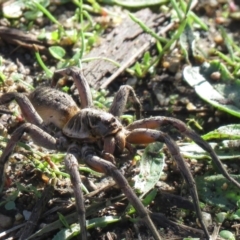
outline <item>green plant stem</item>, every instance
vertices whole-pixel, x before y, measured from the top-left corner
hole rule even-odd
[[[82,59],[84,51],[85,51],[85,38],[83,30],[83,1],[81,0],[79,1],[80,5],[79,7],[80,11],[80,19],[81,27],[80,31],[81,43],[81,49],[79,55],[79,59]]]
[[[130,18],[142,28],[145,32],[149,34],[153,37],[158,41],[163,43],[167,43],[169,40],[165,38],[161,37],[155,32],[144,24],[140,19],[136,18],[133,14],[129,12],[128,14]]]
[[[62,26],[54,16],[44,7],[36,1],[34,1],[35,6],[48,17],[51,21],[59,26],[60,29],[64,31],[63,27]]]
[[[181,22],[183,19],[183,17],[179,7],[176,1],[174,0],[170,0],[172,6],[176,12],[179,19]]]
[[[163,47],[162,51],[159,55],[150,65],[146,70],[147,71],[153,66],[157,64],[162,58],[164,54],[168,51],[174,42],[179,39],[179,38],[183,32],[188,21],[187,16],[182,22],[179,27],[177,32],[173,37],[173,38],[169,40],[167,44]]]
[[[35,54],[35,56],[39,64],[45,72],[48,78],[51,78],[53,75],[52,71],[50,71],[42,60],[42,59],[38,51],[36,51]]]

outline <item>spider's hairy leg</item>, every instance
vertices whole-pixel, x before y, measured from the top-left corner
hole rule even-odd
[[[85,108],[92,107],[93,105],[92,97],[91,92],[89,85],[82,72],[80,68],[76,67],[70,67],[68,68],[62,69],[55,71],[52,80],[52,86],[54,86],[57,84],[58,80],[58,76],[60,75],[68,77],[72,77],[75,84],[78,90],[81,104],[81,108]]]
[[[7,162],[16,145],[23,135],[25,133],[27,133],[32,138],[34,142],[40,146],[44,147],[48,149],[52,149],[55,150],[59,148],[57,140],[49,134],[38,127],[37,126],[30,123],[25,123],[15,130],[7,144],[6,148],[4,149],[0,158],[0,188],[2,188],[4,183],[4,173],[5,165]]]
[[[81,188],[81,180],[79,172],[79,167],[77,159],[80,150],[77,146],[73,145],[68,148],[68,150],[64,160],[66,168],[70,175],[71,181],[73,187],[75,198],[77,211],[81,230],[81,238],[82,240],[86,240],[87,238],[86,222],[86,218],[84,202],[83,194]]]
[[[134,144],[146,144],[158,141],[163,142],[166,144],[172,156],[175,160],[180,171],[189,187],[191,195],[193,199],[194,206],[201,225],[208,240],[209,238],[210,240],[210,236],[206,226],[203,220],[202,214],[201,210],[199,206],[199,200],[195,181],[183,158],[180,153],[180,149],[179,148],[173,139],[167,134],[157,130],[148,129],[144,128],[133,129],[132,132],[127,136],[127,141]]]
[[[103,173],[110,176],[114,179],[121,189],[129,201],[133,206],[136,210],[138,214],[148,227],[156,240],[161,240],[161,238],[156,228],[143,204],[141,202],[136,195],[129,185],[126,179],[125,178],[117,168],[115,165],[110,162],[103,159],[97,156],[93,147],[89,145],[86,144],[82,147],[81,152],[81,157],[84,162],[89,166],[96,171]]]
[[[190,138],[191,139],[202,148],[207,152],[209,153],[212,159],[212,160],[224,177],[234,184],[239,188],[240,188],[240,183],[230,176],[213,149],[208,142],[207,142],[200,136],[194,131],[187,127],[187,125],[183,122],[177,119],[169,117],[152,117],[147,119],[136,121],[128,126],[126,129],[131,130],[139,128],[147,128],[154,129],[167,124],[172,126],[177,129],[180,133]]]
[[[27,96],[21,93],[13,92],[8,92],[10,93],[6,93],[0,96],[0,105],[7,104],[14,100],[17,102],[20,108],[23,115],[27,121],[31,123],[41,127],[43,123],[43,121],[42,119],[36,111],[30,101]]]
[[[119,117],[122,115],[126,105],[127,101],[129,98],[129,97],[133,98],[131,100],[135,109],[136,113],[136,118],[139,119],[140,119],[141,111],[141,104],[135,93],[135,92],[131,86],[127,85],[122,85],[124,86],[121,86],[114,98],[114,99],[109,111],[110,113],[117,117]]]

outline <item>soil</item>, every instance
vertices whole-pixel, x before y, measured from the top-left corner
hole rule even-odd
[[[83,64],[83,71],[91,86],[97,90],[103,86],[107,88],[110,98],[124,84],[129,84],[133,86],[142,104],[142,117],[157,116],[170,116],[187,122],[189,118],[197,120],[204,130],[200,130],[193,125],[190,126],[201,135],[229,123],[238,123],[238,118],[219,111],[200,99],[193,90],[183,81],[182,70],[187,63],[180,55],[179,45],[171,52],[157,65],[155,74],[147,74],[142,80],[132,76],[124,70],[129,67],[140,58],[145,51],[149,50],[152,56],[157,55],[157,50],[151,37],[139,28],[129,27],[126,23],[119,26],[108,26],[102,36],[102,42],[91,50],[86,57],[99,56],[103,55],[120,63],[125,67],[121,71],[115,66],[100,60]],[[59,218],[58,212],[65,216],[76,211],[72,198],[73,194],[70,181],[65,179],[59,179],[54,188],[46,188],[49,176],[30,162],[36,158],[37,162],[43,160],[41,156],[37,156],[24,147],[19,146],[15,149],[7,171],[7,181],[1,196],[1,201],[10,202],[9,196],[13,196],[20,187],[15,183],[19,183],[27,189],[22,189],[14,201],[16,206],[6,210],[5,206],[0,204],[0,221],[4,221],[1,217],[7,217],[10,222],[8,226],[0,226],[1,233],[24,222],[25,214],[34,211],[36,219],[32,219],[33,225],[28,221],[28,229],[22,227],[5,235],[0,235],[0,239],[25,239],[28,234],[46,226]],[[48,66],[55,68],[57,63],[45,49],[51,43],[38,42],[33,35],[25,35],[22,29],[14,31],[9,36],[9,29],[1,18],[0,25],[3,25],[1,30],[0,50],[2,73],[7,77],[0,89],[2,93],[12,91],[24,92],[29,91],[28,86],[50,85],[50,79],[46,78],[45,74],[36,61],[34,54],[33,43],[41,50],[41,55]],[[164,187],[161,178],[156,187],[158,194],[148,209],[155,213],[163,213],[164,215],[155,215],[155,221],[163,239],[182,239],[188,236],[204,239],[202,230],[196,222],[194,210],[192,202],[179,171],[166,150],[165,150],[168,157],[164,171],[166,178]],[[150,232],[142,223],[129,221],[129,216],[125,216],[125,210],[128,203],[111,179],[107,177],[97,177],[85,172],[83,181],[92,191],[102,188],[102,190],[91,195],[85,195],[85,204],[87,209],[93,205],[96,207],[88,219],[109,215],[114,216],[123,216],[121,221],[104,227],[91,229],[89,239],[153,239]],[[208,50],[213,43],[219,48],[225,48],[217,43],[215,37],[219,36],[218,23],[222,11],[226,3],[215,1],[211,3],[200,1],[193,11],[206,23],[209,23],[211,29],[208,34],[198,31],[204,36],[201,40],[201,46]],[[0,126],[2,137],[9,137],[14,130],[24,122],[21,115],[10,115],[3,111],[19,112],[14,103],[9,106],[1,106]],[[144,9],[134,13],[156,31],[168,36],[169,32],[164,30],[169,23],[169,17],[149,9]],[[129,160],[118,165],[129,180],[138,173],[138,169],[133,160]],[[235,39],[239,39],[238,22],[234,19],[228,17],[222,24]],[[208,169],[208,163],[196,163],[187,159],[188,164],[194,175],[205,173]],[[55,10],[55,15],[64,21],[74,8],[73,4],[68,3]],[[33,144],[29,138],[25,137],[22,141],[28,145],[31,149],[45,153],[52,153]],[[33,239],[52,239],[59,230],[54,230]],[[235,222],[226,221],[222,228],[232,230],[230,226]],[[43,21],[35,26],[37,31],[45,26],[48,22]],[[139,54],[133,57],[135,53],[127,50],[142,48]],[[181,139],[179,134],[175,132],[170,134],[177,141]],[[126,114],[135,114],[131,107],[126,109]],[[66,47],[68,56],[74,52],[70,47]],[[70,93],[75,99],[75,90],[72,86]],[[44,197],[39,200],[39,196],[34,189],[42,193]],[[77,220],[75,214],[68,224]],[[196,166],[200,169],[197,173],[193,172]],[[209,226],[209,231],[213,232],[214,226]],[[1,142],[1,149],[5,146],[5,142]],[[204,211],[209,212],[207,204]],[[181,224],[175,222],[181,218]],[[22,80],[17,80],[20,74]],[[142,153],[142,147],[137,152]],[[129,30],[123,33],[123,29]],[[229,166],[234,162],[228,162]],[[239,236],[236,230],[236,238]],[[144,41],[149,43],[145,46]],[[11,41],[17,38],[18,41]]]

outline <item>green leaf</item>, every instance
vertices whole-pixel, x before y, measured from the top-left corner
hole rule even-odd
[[[142,71],[141,64],[138,62],[136,62],[134,66],[134,70],[136,71],[137,76],[140,76],[141,77],[143,73]]]
[[[49,47],[49,50],[52,56],[57,59],[60,60],[62,60],[66,53],[65,49],[59,46],[51,46],[53,47]]]
[[[240,143],[240,133],[239,135],[240,129],[240,124],[231,124],[229,125],[223,126],[206,134],[201,137],[206,141],[210,141],[208,140],[214,141],[216,142],[211,142],[209,143],[216,153],[221,160],[227,160],[236,159],[240,158],[240,147],[239,149]],[[211,159],[209,155],[210,154],[206,152],[200,147],[194,143],[183,143],[180,147],[181,152],[185,157],[197,159]]]
[[[205,202],[212,205],[228,211],[234,209],[237,205],[237,201],[239,201],[240,197],[240,190],[234,185],[227,180],[226,179],[223,175],[215,175],[213,176],[198,176],[195,178],[198,191],[200,199],[201,199]],[[231,175],[234,179],[240,182],[240,176],[238,175]]]
[[[120,221],[121,218],[117,216],[106,216],[104,217],[91,219],[86,221],[87,228],[88,230],[94,228],[100,227],[104,227],[112,223],[114,223]],[[63,229],[56,234],[53,239],[54,240],[68,240],[73,238],[79,234],[80,232],[80,228],[79,224],[72,224],[70,227],[70,229]]]
[[[148,193],[146,195],[143,199],[142,202],[144,206],[148,206],[155,198],[157,194],[157,190],[155,189],[152,190]],[[126,210],[126,215],[131,215],[135,213],[136,211],[134,207],[130,204],[129,204]],[[131,220],[134,221],[134,219]]]
[[[240,199],[239,199],[236,204],[237,204],[238,207],[240,207]]]
[[[238,148],[230,148],[229,146],[234,143],[231,142],[227,140],[219,143],[209,143],[214,150],[218,156],[220,160],[227,160],[236,159],[240,158],[240,149]],[[186,158],[197,159],[202,160],[211,160],[211,158],[209,154],[196,144],[192,143],[183,143],[185,144],[181,144],[180,149],[182,155]],[[225,145],[220,145],[223,144]]]
[[[205,141],[209,140],[216,139],[220,140],[227,139],[235,140],[240,139],[240,124],[230,124],[228,125],[227,125],[220,127],[217,129],[208,133],[203,136],[202,136]]]
[[[239,208],[236,212],[231,215],[231,219],[236,220],[240,220],[240,210]]]
[[[41,12],[35,11],[30,10],[30,11],[23,12],[25,13],[23,15],[25,19],[30,20],[34,20],[43,16],[43,14]]]
[[[71,228],[66,228],[59,231],[53,238],[53,240],[68,240],[76,236],[80,233],[80,228],[79,224],[73,224],[72,223]]]
[[[179,41],[185,58],[189,61],[189,55],[192,56],[194,52],[194,47],[195,38],[192,30],[190,25],[188,24],[186,24],[186,26],[183,32],[180,37]]]
[[[151,57],[149,51],[145,52],[145,53],[143,57],[143,64],[147,66],[151,65],[150,64]]]
[[[219,212],[221,213],[217,213],[216,216],[217,223],[221,223],[222,224],[226,218],[227,214],[226,212]]]
[[[134,187],[139,190],[142,194],[143,195],[145,194],[154,187],[157,182],[158,182],[162,172],[164,165],[164,156],[161,152],[163,145],[162,143],[157,142],[155,143],[149,144],[145,149],[142,158],[140,162],[140,173],[134,178],[135,182],[135,183]]]
[[[14,201],[8,201],[5,205],[5,209],[7,210],[11,210],[16,209],[16,205]]]
[[[155,198],[157,194],[157,189],[154,189],[148,193],[144,198],[142,202],[144,205],[144,206],[148,206]]]
[[[219,234],[220,236],[221,237],[226,240],[235,240],[234,234],[231,232],[226,230],[222,230],[222,232],[221,230]]]
[[[57,212],[59,219],[66,228],[70,228],[70,227],[66,219],[61,213]]]
[[[6,76],[0,71],[0,82],[4,82],[6,80]]]
[[[87,226],[87,228],[88,230],[93,228],[100,227],[102,228],[105,227],[110,224],[120,221],[121,217],[117,216],[103,216],[105,217],[96,218],[89,220],[86,222]]]
[[[2,4],[1,7],[4,17],[12,19],[16,18],[20,18],[22,16],[23,10],[22,10],[24,7],[24,3],[21,1],[10,1],[12,2],[8,2],[8,4]]]
[[[209,63],[205,62],[200,67],[196,67],[188,66],[184,69],[183,75],[186,82],[195,89],[196,93],[204,100],[213,106],[234,116],[240,117],[240,80],[234,79],[225,66],[220,61],[214,60]],[[220,74],[220,78],[213,81],[212,74],[216,72]]]

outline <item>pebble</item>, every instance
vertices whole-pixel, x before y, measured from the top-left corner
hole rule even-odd
[[[208,227],[212,225],[212,219],[211,214],[204,212],[202,212],[202,214],[203,222],[204,222],[206,227]],[[200,227],[201,226],[198,220],[197,218],[197,223]]]
[[[211,80],[218,81],[221,79],[221,73],[219,72],[213,72],[210,76]]]
[[[13,219],[11,217],[1,214],[0,215],[0,228],[2,228],[6,229],[11,227],[13,222]]]
[[[19,213],[18,212],[15,216],[15,220],[18,221],[22,220],[23,219],[23,215]]]
[[[25,219],[25,220],[29,220],[30,217],[32,212],[25,210],[23,210],[23,215]]]
[[[210,214],[206,212],[202,212],[202,214],[203,220],[207,228],[208,227],[212,225],[212,219],[211,214]]]
[[[131,77],[130,79],[129,77],[127,81],[127,85],[133,86],[132,87],[136,85],[138,80],[136,77]]]
[[[193,103],[189,102],[186,106],[187,110],[195,110],[196,108],[196,107]]]

